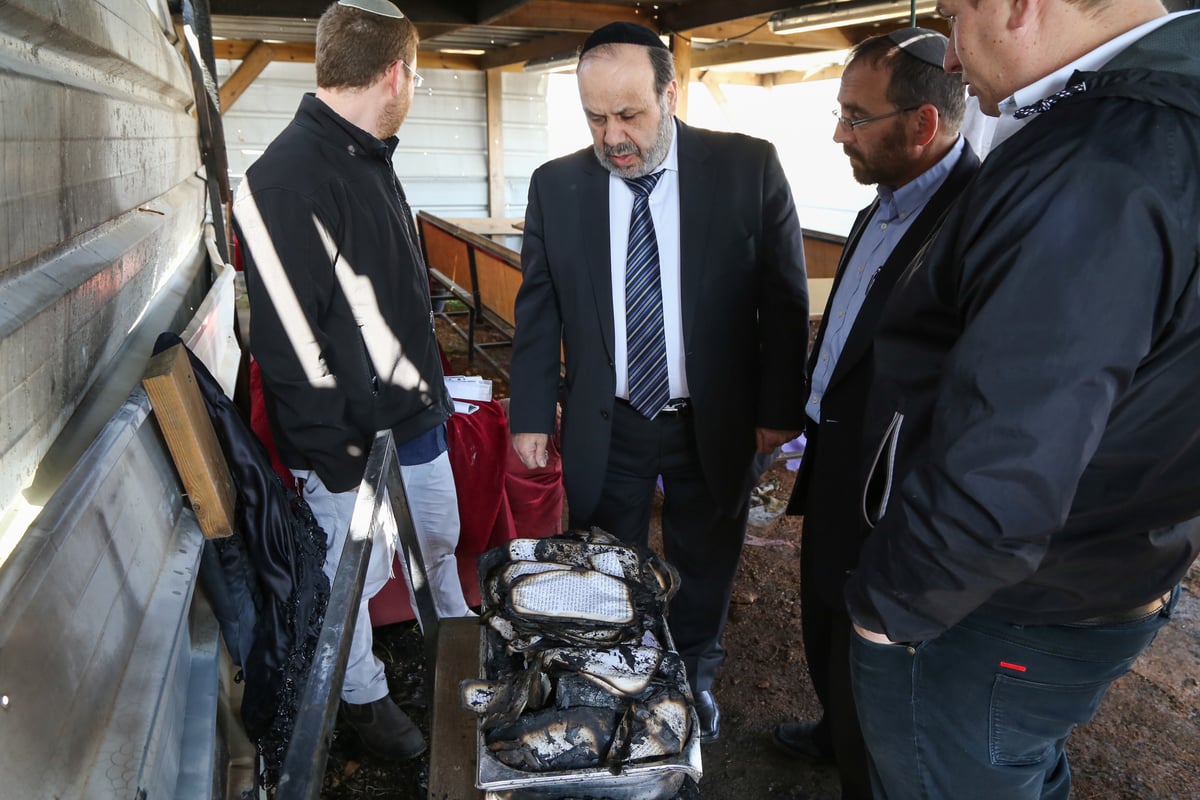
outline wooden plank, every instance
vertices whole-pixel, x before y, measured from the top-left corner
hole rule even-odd
[[[265,42],[256,42],[254,46],[249,50],[241,62],[220,88],[219,93],[221,114],[226,113],[229,109],[273,59],[273,50],[271,45]]]
[[[496,235],[522,235],[523,217],[512,217],[494,216],[492,217],[458,218],[442,217],[444,221],[475,234],[487,236]]]
[[[810,48],[790,46],[785,40],[778,46],[753,44],[745,45],[734,43],[719,47],[713,47],[702,50],[698,49],[694,50],[691,62],[691,68],[705,68],[714,66],[798,55],[804,55],[814,51]]]
[[[542,37],[523,44],[493,49],[479,57],[482,68],[489,69],[520,64],[535,58],[562,56],[577,52],[587,37],[588,33],[578,32],[572,32]]]
[[[689,88],[690,82],[688,78],[693,67],[693,52],[690,40],[682,36],[672,35],[670,39],[670,46],[674,57],[676,74],[682,78],[677,82],[678,88],[678,98],[676,116],[682,121],[686,123],[688,110]]]
[[[502,73],[496,69],[489,69],[486,73],[486,129],[488,145],[489,216],[502,216],[506,208],[504,158],[503,118],[502,107]]]
[[[497,316],[508,328],[502,331],[510,336],[515,328],[515,300],[523,279],[521,269],[481,249],[475,249],[476,278],[478,282],[480,303],[483,308]]]
[[[833,278],[815,278],[809,277],[808,282],[810,320],[819,320],[823,315],[832,292]]]
[[[460,288],[464,294],[471,295],[476,291],[470,275],[467,243],[456,237],[451,233],[418,216],[421,235],[426,247],[428,267],[444,276],[445,280]]]
[[[834,278],[836,270],[844,245],[814,237],[805,236],[803,242],[807,275],[810,280],[816,278]]]
[[[309,43],[271,43],[272,59],[278,61],[286,61],[296,63],[315,63],[315,43]],[[213,41],[214,54],[217,59],[234,60],[243,61],[248,55],[260,42],[253,40],[242,40],[226,39]]]
[[[480,628],[477,618],[452,618],[442,620],[438,637],[434,687],[428,791],[428,800],[476,800],[484,797],[484,793],[475,787],[477,760],[476,715],[462,707],[459,685],[461,680],[480,676]]]
[[[702,84],[706,87],[716,103],[719,109],[723,112],[727,112],[727,98],[720,86],[716,73],[712,71],[706,71],[701,79]]]
[[[418,49],[418,69],[446,69],[479,70],[481,66],[481,57],[464,54],[444,53],[423,49]],[[315,63],[315,43],[270,43],[270,45],[272,52],[272,60],[296,63]],[[234,60],[244,60],[258,43],[252,40],[217,40],[213,42],[215,57],[219,59]]]
[[[490,25],[500,27],[540,30],[549,30],[561,32],[571,31],[588,33],[610,22],[624,21],[642,24],[657,31],[659,27],[643,9],[627,5],[573,2],[566,0],[539,0],[522,6],[494,19]]]
[[[180,344],[155,356],[148,364],[143,383],[193,509],[206,538],[219,538],[232,535],[234,528],[235,491],[233,481],[199,390],[184,346]]]
[[[727,0],[694,0],[690,2],[666,7],[661,16],[663,30],[685,32],[697,28],[726,23],[736,20],[768,14],[789,7],[789,3],[782,0],[740,0],[736,3],[732,3]]]

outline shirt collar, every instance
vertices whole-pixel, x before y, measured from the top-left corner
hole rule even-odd
[[[1000,115],[991,144],[992,149],[1014,134],[1034,117],[1016,120],[1013,116],[1019,109],[1050,96],[1066,87],[1071,76],[1076,72],[1092,72],[1100,69],[1117,55],[1138,40],[1169,21],[1192,11],[1185,11],[1158,17],[1117,36],[1052,73],[1017,91],[999,104]]]
[[[960,134],[951,149],[935,164],[915,179],[894,190],[879,184],[876,189],[880,204],[878,217],[883,220],[905,219],[921,210],[944,181],[961,156],[964,149],[964,139]]]

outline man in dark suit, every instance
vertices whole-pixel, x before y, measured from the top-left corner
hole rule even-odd
[[[693,129],[673,119],[678,91],[671,54],[653,32],[639,25],[615,22],[592,33],[581,50],[578,78],[582,103],[595,146],[542,165],[532,176],[522,254],[524,278],[518,300],[511,377],[511,427],[515,448],[527,467],[543,466],[559,393],[560,345],[565,358],[561,453],[572,527],[598,526],[633,544],[646,544],[657,475],[664,485],[663,536],[665,557],[679,570],[683,583],[669,610],[669,626],[695,692],[703,742],[719,736],[719,713],[710,688],[723,655],[721,637],[745,530],[755,453],[768,453],[801,429],[808,309],[801,231],[793,200],[774,147],[758,139]]]
[[[788,511],[803,516],[801,594],[804,641],[809,672],[824,713],[819,721],[786,722],[776,729],[776,742],[788,752],[838,764],[844,798],[871,798],[867,757],[850,687],[848,649],[851,626],[842,594],[847,573],[855,567],[868,529],[862,511],[863,474],[867,471],[863,442],[880,438],[864,434],[863,425],[873,369],[872,335],[894,282],[941,221],[947,209],[978,168],[979,162],[959,132],[966,99],[961,82],[941,70],[947,39],[939,33],[911,27],[864,41],[853,50],[841,80],[834,140],[842,144],[859,183],[878,184],[878,198],[857,216],[838,267],[834,287],[809,361],[810,393],[805,407],[807,444]]]

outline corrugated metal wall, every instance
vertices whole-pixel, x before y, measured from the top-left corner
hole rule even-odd
[[[187,112],[192,100],[191,82],[183,60],[167,38],[174,38],[160,0],[8,0],[0,3],[0,377],[0,518],[33,476],[38,464],[98,374],[104,372],[157,293],[186,269],[197,270],[205,203],[195,122]]]
[[[488,189],[485,74],[479,71],[421,70],[426,79],[399,134],[400,143],[393,160],[413,208],[448,217],[488,216]],[[223,117],[232,181],[239,182],[245,170],[291,119],[303,93],[315,89],[315,69],[313,64],[271,63]],[[546,76],[512,72],[502,74],[502,104],[506,216],[524,216],[529,179],[534,169],[547,159]],[[223,82],[239,62],[218,61],[219,82]]]

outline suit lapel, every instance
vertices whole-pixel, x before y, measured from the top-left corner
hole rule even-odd
[[[682,122],[676,122],[676,133],[679,137],[677,154],[679,167],[679,224],[681,313],[685,346],[690,341],[696,320],[696,309],[705,272],[709,267],[707,233],[710,229],[715,192],[712,172],[703,166],[710,152],[698,135]]]
[[[609,172],[598,163],[590,148],[585,153],[581,198],[579,228],[582,232],[582,242],[585,264],[592,288],[595,307],[604,344],[610,361],[614,358],[613,286],[611,269],[609,205]]]
[[[934,235],[952,204],[976,172],[979,162],[968,143],[964,143],[964,151],[946,179],[926,204],[911,226],[898,243],[875,277],[846,340],[829,383],[830,389],[864,356],[873,340],[876,325],[894,285],[929,237]],[[839,264],[839,275],[844,265]],[[870,209],[871,214],[877,202]]]

